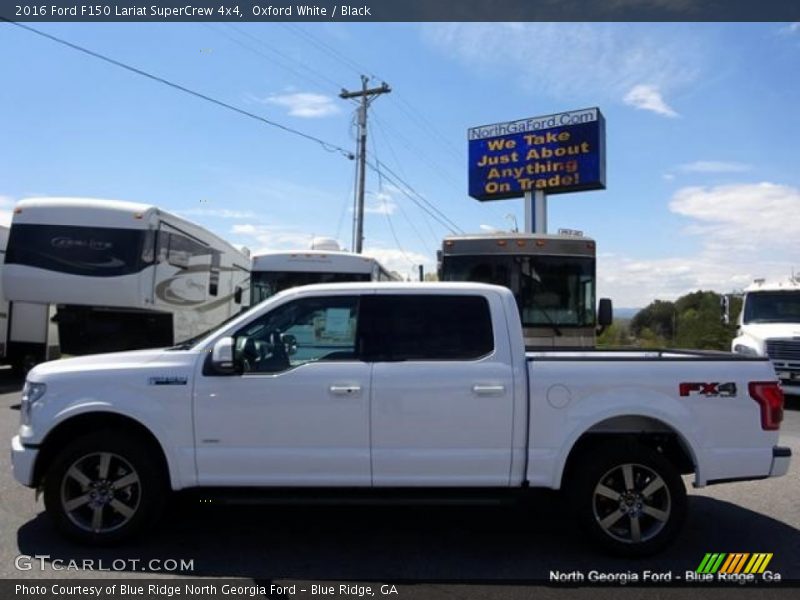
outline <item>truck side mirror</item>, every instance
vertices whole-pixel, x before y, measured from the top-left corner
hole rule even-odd
[[[601,332],[607,327],[611,325],[613,321],[613,307],[611,299],[607,298],[600,298],[598,306],[598,318],[597,320],[599,328],[599,332]]]
[[[236,372],[234,357],[234,339],[231,337],[223,337],[214,344],[211,354],[210,365],[214,373],[221,374],[232,374]]]

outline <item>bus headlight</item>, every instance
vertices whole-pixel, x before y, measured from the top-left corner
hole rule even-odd
[[[746,356],[759,356],[758,351],[748,346],[741,344],[736,344],[734,347],[734,352]]]
[[[42,398],[46,391],[46,384],[42,383],[26,382],[23,388],[20,406],[21,416],[21,425],[30,425],[32,408],[33,404]]]

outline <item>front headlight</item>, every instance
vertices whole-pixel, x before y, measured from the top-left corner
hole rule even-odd
[[[42,383],[34,383],[26,381],[22,391],[21,404],[20,402],[21,420],[21,425],[30,425],[31,413],[33,404],[42,398],[46,391],[46,384]]]
[[[734,347],[734,352],[746,356],[759,356],[758,351],[748,346],[741,344],[736,344]]]

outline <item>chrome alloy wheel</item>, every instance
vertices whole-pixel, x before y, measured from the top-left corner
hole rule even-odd
[[[62,478],[60,499],[64,512],[77,527],[88,532],[97,533],[106,533],[122,527],[132,519],[136,513],[141,499],[141,485],[139,476],[129,462],[119,455],[108,452],[95,452],[84,456],[73,462]]]
[[[637,544],[648,541],[657,535],[666,525],[671,513],[671,499],[669,490],[663,478],[650,467],[633,463],[617,465],[605,473],[594,488],[592,503],[595,518],[600,528],[609,536],[624,543]]]

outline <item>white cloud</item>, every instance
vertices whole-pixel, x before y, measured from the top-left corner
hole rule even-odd
[[[679,171],[695,173],[735,173],[750,171],[753,166],[746,164],[734,162],[716,161],[695,161],[695,162],[683,164],[677,167]]]
[[[679,116],[677,112],[665,102],[657,86],[646,84],[638,84],[631,88],[623,99],[624,103],[638,109],[651,111],[663,116],[674,118]]]
[[[710,187],[690,187],[677,191],[669,205],[671,211],[695,220],[687,231],[704,236],[706,248],[720,246],[723,250],[740,249],[755,255],[761,254],[776,257],[778,248],[797,251],[797,239],[800,234],[800,221],[793,217],[800,214],[800,190],[787,186],[764,182],[756,184],[740,184]]]
[[[305,92],[293,92],[282,94],[274,94],[260,101],[269,104],[273,104],[287,108],[290,116],[306,118],[319,118],[341,113],[341,109],[334,98],[320,94]]]
[[[370,197],[365,201],[364,213],[376,214],[393,215],[396,211],[398,207],[397,203],[393,198],[393,192],[397,190],[394,188],[390,191],[385,191],[374,193],[375,194],[370,193]]]
[[[780,33],[785,34],[789,34],[789,35],[793,34],[800,33],[800,22],[793,22],[785,26],[780,29]]]
[[[414,280],[418,279],[418,265],[422,264],[426,273],[435,271],[435,264],[431,256],[407,250],[403,251],[396,248],[387,248],[378,246],[374,246],[367,244],[364,249],[363,254],[375,258],[386,268],[391,271],[395,271],[405,277],[409,277]]]
[[[800,265],[800,249],[796,242],[800,232],[800,222],[791,217],[800,214],[800,189],[772,183],[758,183],[705,187],[689,187],[676,191],[668,205],[672,212],[688,219],[683,235],[700,238],[700,251],[690,254],[679,251],[684,242],[676,235],[674,256],[649,260],[637,259],[631,256],[601,257],[598,262],[599,294],[611,295],[617,306],[643,307],[655,299],[673,299],[699,289],[726,292],[744,287],[756,277],[783,278]]]
[[[230,231],[234,236],[238,236],[237,240],[252,248],[257,248],[252,254],[257,254],[262,252],[288,250],[303,250],[310,249],[314,234],[301,232],[293,228],[288,227],[248,224],[234,224]]]
[[[645,82],[661,91],[662,103],[664,93],[683,87],[696,80],[708,55],[702,39],[683,34],[674,27],[659,25],[644,30],[634,24],[568,23],[442,23],[423,25],[423,36],[431,44],[461,63],[473,73],[478,72],[488,77],[503,78],[502,89],[507,89],[509,80],[529,91],[562,99],[591,98],[599,102],[618,101],[635,86]]]

